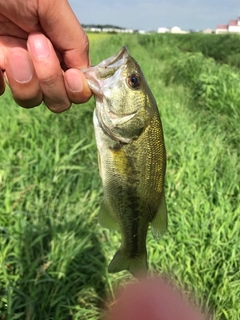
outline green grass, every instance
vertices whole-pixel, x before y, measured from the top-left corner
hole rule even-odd
[[[240,67],[240,38],[238,34],[231,34],[233,33],[219,35],[213,34],[192,33],[186,34],[171,34],[168,33],[164,34],[159,34],[151,35],[151,38],[147,35],[141,36],[140,41],[144,46],[149,46],[159,48],[164,45],[168,46],[171,51],[175,48],[185,53],[189,52],[193,53],[200,52],[206,57],[210,57],[217,61],[217,62],[229,64],[238,68]]]
[[[110,34],[106,33],[89,33],[91,32],[87,33],[89,40],[90,44],[91,44],[96,41],[97,41],[99,45],[100,40],[101,41],[109,39],[111,36]]]
[[[0,281],[0,319],[57,319],[61,320],[72,319],[98,319],[104,307],[114,300],[114,290],[132,277],[126,272],[111,275],[107,273],[107,266],[120,243],[120,234],[104,229],[98,225],[97,214],[102,196],[101,182],[98,174],[97,155],[92,122],[93,100],[84,105],[73,106],[70,110],[62,114],[53,114],[43,106],[29,110],[22,109],[14,104],[8,91],[0,100],[1,111],[0,126]],[[117,52],[123,44],[127,44],[131,53],[140,64],[157,101],[163,122],[168,160],[166,191],[169,220],[168,233],[157,243],[149,232],[147,241],[150,273],[167,274],[199,306],[209,311],[214,320],[240,319],[240,223],[239,188],[240,172],[238,127],[239,121],[236,113],[233,119],[231,113],[195,103],[193,90],[183,82],[171,82],[166,86],[166,77],[172,65],[171,46],[166,42],[161,48],[150,45],[142,47],[137,36],[114,36],[109,39],[94,40],[91,45],[91,59],[94,64]]]

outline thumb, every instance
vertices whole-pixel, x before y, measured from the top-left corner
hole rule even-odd
[[[78,21],[69,4],[67,0],[47,0],[43,1],[39,1],[38,13],[41,26],[45,33],[53,44],[56,49],[61,52],[65,65],[69,68],[76,68],[83,69],[89,67],[89,43],[87,35]]]

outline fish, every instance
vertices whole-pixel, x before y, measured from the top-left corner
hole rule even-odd
[[[130,54],[126,46],[123,46],[117,54],[84,71],[89,86],[93,93],[95,100],[95,106],[93,117],[95,136],[98,152],[98,163],[100,176],[102,180],[103,194],[103,201],[100,206],[98,219],[101,226],[113,230],[118,230],[121,235],[121,244],[108,267],[108,272],[113,273],[127,269],[134,277],[141,277],[147,275],[148,270],[146,240],[149,225],[151,225],[153,235],[157,240],[167,231],[167,212],[164,188],[164,183],[166,168],[166,152],[162,124],[157,104],[144,76],[140,66]]]

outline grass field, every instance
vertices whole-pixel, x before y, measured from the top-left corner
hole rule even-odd
[[[0,99],[1,116],[0,121],[0,298],[0,319],[63,320],[69,319],[90,320],[99,319],[103,308],[114,300],[114,290],[119,285],[123,285],[132,277],[126,272],[107,274],[107,266],[120,243],[120,235],[116,232],[110,232],[98,225],[97,215],[102,196],[101,180],[98,173],[97,156],[92,120],[94,105],[93,99],[87,104],[74,106],[68,111],[61,114],[53,114],[43,106],[29,110],[22,109],[15,104],[8,91]],[[166,183],[166,194],[169,217],[168,233],[157,243],[149,232],[147,242],[150,273],[166,274],[201,308],[206,309],[214,320],[240,320],[240,226],[239,183],[240,179],[239,116],[240,112],[238,82],[231,79],[239,79],[238,71],[230,67],[222,66],[198,53],[193,53],[193,58],[180,50],[172,39],[146,40],[145,36],[103,36],[99,38],[90,34],[90,48],[91,62],[95,64],[117,52],[123,44],[127,44],[131,53],[140,64],[156,99],[160,110],[164,129],[168,159]],[[226,88],[224,97],[221,87]]]

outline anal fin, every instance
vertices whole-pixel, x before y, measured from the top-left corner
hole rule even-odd
[[[116,252],[116,253],[113,258],[108,267],[108,272],[111,273],[119,272],[123,270],[128,270],[133,276],[137,278],[141,278],[147,275],[148,266],[147,265],[147,254],[145,253],[133,258],[127,256],[121,248]]]
[[[166,232],[168,223],[167,212],[165,197],[165,196],[164,192],[162,192],[160,204],[158,211],[155,216],[151,222],[152,233],[154,237],[155,238],[157,239],[163,236],[164,233]]]
[[[118,223],[116,222],[110,213],[110,212],[104,201],[103,201],[100,207],[98,219],[101,226],[105,228],[107,228],[111,230],[115,230],[119,229]]]

